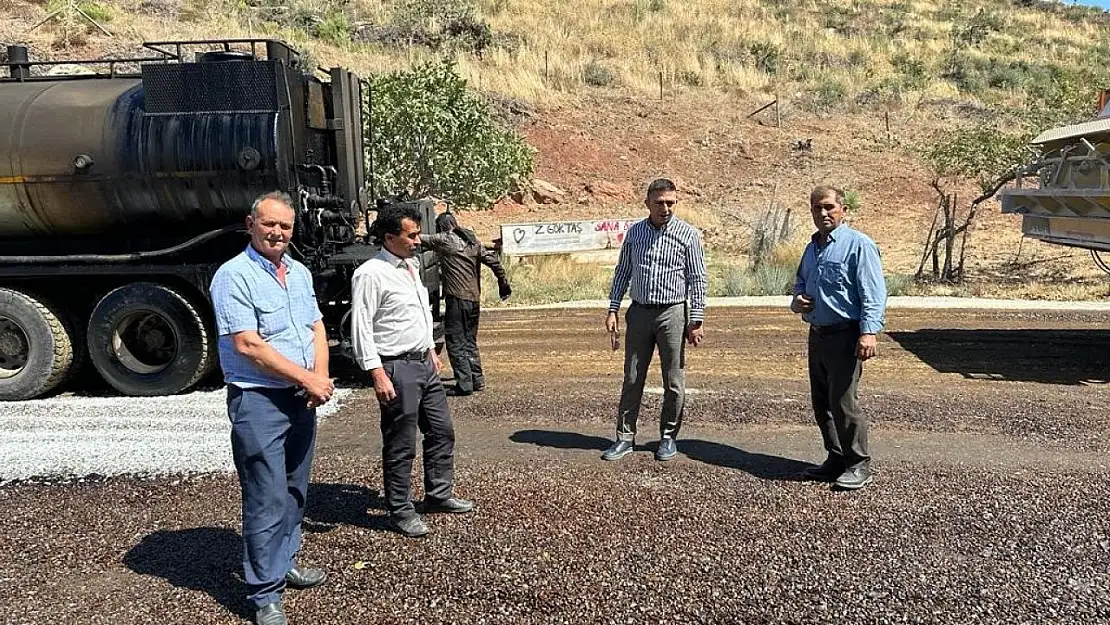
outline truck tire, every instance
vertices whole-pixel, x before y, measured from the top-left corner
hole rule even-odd
[[[172,395],[189,389],[207,373],[215,363],[215,337],[196,307],[182,294],[167,286],[145,282],[125,285],[110,292],[101,299],[90,316],[87,335],[87,343],[91,362],[107,383],[124,395],[139,396]]]
[[[59,316],[44,302],[29,294],[12,289],[0,288],[0,400],[15,401],[35,398],[53,390],[67,375],[73,363],[73,347],[71,335]]]

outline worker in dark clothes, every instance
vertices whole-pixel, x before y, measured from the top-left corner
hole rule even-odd
[[[498,281],[499,296],[503,301],[509,297],[511,290],[505,271],[496,255],[484,248],[472,231],[459,227],[453,213],[445,212],[436,218],[437,234],[421,235],[421,241],[440,256],[440,268],[446,307],[445,326],[445,343],[457,385],[448,394],[464,396],[483,389],[485,382],[477,342],[480,313],[481,285],[481,266],[486,265],[492,270]]]

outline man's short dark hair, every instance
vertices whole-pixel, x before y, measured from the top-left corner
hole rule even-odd
[[[839,188],[828,185],[819,185],[812,190],[810,196],[810,204],[813,205],[813,203],[827,196],[833,196],[838,205],[845,206],[845,192]]]
[[[667,178],[658,178],[650,183],[647,189],[646,195],[649,197],[654,194],[664,192],[677,191],[677,187],[673,181]]]
[[[382,244],[386,234],[400,235],[402,229],[402,221],[407,218],[418,224],[422,222],[422,216],[415,206],[409,205],[392,204],[384,207],[379,211],[371,227],[371,233],[375,241]]]

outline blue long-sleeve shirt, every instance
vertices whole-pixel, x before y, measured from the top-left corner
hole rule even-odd
[[[868,236],[842,223],[829,234],[827,242],[821,246],[818,232],[807,246],[800,262],[793,291],[795,295],[804,293],[813,299],[815,306],[810,313],[803,314],[803,319],[810,324],[822,326],[858,320],[862,334],[878,334],[884,326],[887,293],[878,247]]]

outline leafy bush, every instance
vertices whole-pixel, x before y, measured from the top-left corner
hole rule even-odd
[[[909,294],[914,286],[914,277],[909,274],[885,274],[885,279],[886,287],[888,296],[900,296]]]
[[[591,61],[585,68],[583,74],[583,80],[588,85],[597,87],[601,87],[613,85],[617,83],[617,77],[615,73],[607,67],[596,61]]]
[[[749,52],[757,69],[768,74],[773,75],[777,74],[781,55],[781,50],[774,44],[766,42],[754,42],[749,47]]]
[[[989,35],[1002,30],[1005,26],[1005,22],[1001,16],[993,12],[980,7],[976,14],[964,23],[953,21],[952,35],[955,47],[975,47],[984,41]]]
[[[372,135],[367,128],[379,194],[409,199],[430,196],[445,198],[464,208],[487,208],[515,187],[524,187],[531,178],[533,151],[518,134],[497,124],[487,104],[467,88],[466,81],[459,76],[452,61],[446,60],[437,64],[428,62],[408,70],[377,76],[372,79]]]
[[[1028,162],[1029,156],[1026,147],[1033,136],[1049,128],[1076,123],[1091,116],[1089,93],[1082,85],[1091,83],[1091,76],[1051,69],[1052,78],[1043,84],[1037,82],[1034,96],[1027,108],[1014,110],[993,123],[970,124],[940,133],[920,148],[921,155],[938,176],[977,181],[985,191],[994,180]]]
[[[922,156],[938,176],[977,180],[982,188],[987,188],[993,180],[1025,162],[1027,158],[1024,148],[1028,138],[1020,133],[1007,133],[992,124],[973,124],[943,133],[940,138],[926,147]]]
[[[704,82],[701,76],[698,72],[690,70],[684,70],[678,73],[679,80],[684,84],[691,87],[698,87],[703,86]]]
[[[860,192],[857,190],[850,189],[845,191],[845,199],[844,203],[846,208],[853,213],[859,210],[861,203]]]
[[[814,110],[828,112],[843,102],[847,94],[847,88],[841,81],[834,79],[824,79],[818,88],[811,91],[811,100]]]
[[[902,78],[902,85],[912,90],[918,90],[922,89],[927,85],[929,76],[925,62],[921,59],[902,53],[895,55],[892,59],[892,65]]]
[[[942,77],[950,81],[960,92],[974,95],[983,93],[987,87],[987,82],[985,77],[978,67],[973,63],[967,55],[960,53],[953,53],[948,59]]]
[[[796,270],[796,264],[776,264],[765,264],[755,268],[732,266],[723,267],[721,280],[711,280],[711,287],[714,291],[713,295],[722,295],[727,297],[771,295],[787,295],[792,292]]]
[[[106,23],[111,22],[114,16],[110,7],[94,2],[82,2],[77,5],[88,17],[99,23]]]
[[[478,16],[477,8],[473,0],[402,0],[394,6],[390,27],[378,30],[376,38],[381,41],[401,46],[415,44],[425,46],[436,50],[481,52],[493,44],[494,36],[489,24]]]
[[[345,14],[341,12],[335,12],[330,15],[315,27],[315,36],[320,39],[338,46],[342,46],[349,43],[351,34],[351,26]]]

